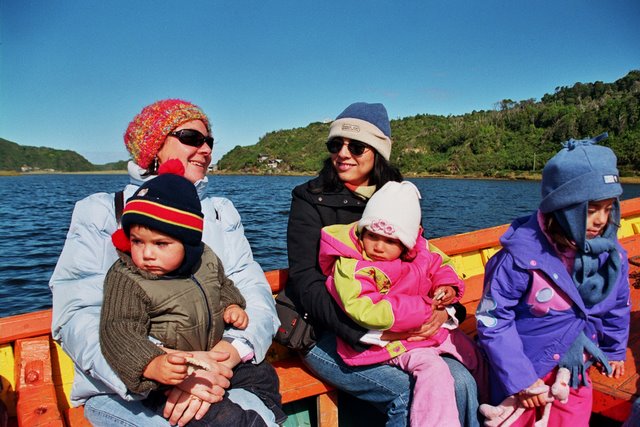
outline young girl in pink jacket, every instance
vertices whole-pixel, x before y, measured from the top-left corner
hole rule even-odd
[[[440,425],[459,425],[452,378],[441,355],[448,354],[462,362],[474,376],[480,387],[485,383],[485,366],[475,344],[451,322],[427,339],[408,341],[403,334],[422,325],[431,317],[433,308],[449,305],[459,300],[464,292],[464,285],[451,266],[442,265],[442,256],[430,251],[426,239],[421,237],[419,191],[411,182],[388,182],[370,199],[360,221],[350,224],[329,226],[322,229],[319,259],[320,266],[327,277],[326,287],[342,309],[356,322],[371,331],[365,336],[370,348],[360,353],[338,337],[337,351],[348,365],[365,365],[377,363],[391,363],[412,374],[415,380],[410,417],[411,426]]]

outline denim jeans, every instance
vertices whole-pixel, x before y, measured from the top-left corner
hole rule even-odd
[[[246,396],[240,400],[246,403],[249,396],[260,399],[270,411],[275,419],[276,424],[281,424],[288,418],[283,410],[279,390],[279,379],[275,370],[270,363],[265,360],[258,364],[248,363],[240,363],[234,369],[230,387],[228,391],[230,393],[238,391],[244,391]],[[240,406],[245,410],[251,410],[252,406],[246,407]],[[235,397],[229,399],[234,402]]]
[[[228,398],[224,398],[223,400],[212,405],[204,416],[198,420],[194,418],[189,421],[188,426],[193,427],[226,426],[243,427],[268,427],[259,414],[255,411],[246,409],[233,402]],[[163,391],[156,390],[151,392],[142,402],[145,407],[150,409],[162,416],[167,399]]]
[[[127,401],[114,394],[109,395],[97,395],[90,398],[85,402],[84,415],[90,421],[92,425],[97,427],[120,426],[135,427],[139,426],[152,427],[170,427],[169,421],[163,417],[155,413],[153,409],[145,406],[141,401]],[[261,416],[268,426],[277,426],[274,419],[274,415],[259,398],[243,389],[231,389],[229,393],[229,399],[245,409],[253,409]]]
[[[409,424],[409,408],[411,397],[412,380],[409,374],[394,366],[383,364],[363,366],[348,366],[341,359],[336,350],[336,338],[334,334],[324,333],[318,340],[316,344],[303,358],[304,363],[317,375],[341,390],[370,403],[387,415],[387,427],[405,426]],[[468,427],[478,427],[479,423],[477,416],[478,410],[477,387],[475,381],[467,369],[458,361],[448,357],[444,357],[454,379],[456,399],[461,425]]]
[[[632,406],[632,410],[628,418],[624,423],[622,427],[636,427],[640,426],[640,397],[634,401]]]

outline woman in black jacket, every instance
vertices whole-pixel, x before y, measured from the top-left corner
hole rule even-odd
[[[316,345],[303,356],[304,363],[319,376],[344,391],[373,404],[388,416],[387,426],[402,426],[408,424],[408,408],[411,394],[409,374],[388,364],[356,367],[345,365],[336,351],[336,334],[360,351],[382,339],[390,340],[397,339],[400,335],[384,332],[382,337],[359,326],[345,314],[325,288],[325,278],[318,265],[318,251],[321,228],[328,225],[349,223],[359,220],[371,195],[389,181],[402,181],[400,171],[388,163],[392,144],[390,126],[386,110],[382,104],[355,103],[346,108],[331,125],[327,145],[330,156],[325,162],[319,176],[293,189],[287,237],[288,248],[289,276],[286,292],[302,313],[307,313],[313,326],[317,340]],[[454,359],[445,357],[456,383],[456,398],[461,424],[468,426],[478,425],[477,414],[477,388],[474,380],[464,366]],[[439,311],[413,336],[424,337],[434,334],[449,317],[446,311]],[[463,319],[465,315],[463,306],[457,305],[454,311]]]

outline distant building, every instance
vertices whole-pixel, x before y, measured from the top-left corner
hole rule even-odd
[[[283,160],[281,159],[270,159],[267,164],[268,166],[269,167],[274,169],[278,167]]]
[[[274,158],[270,158],[270,156],[263,154],[259,154],[257,159],[259,163],[266,163],[266,167],[273,169],[277,169],[279,166],[283,161],[282,159]]]

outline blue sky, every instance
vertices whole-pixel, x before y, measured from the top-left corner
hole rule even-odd
[[[128,123],[143,106],[162,98],[179,97],[200,105],[211,118],[215,140],[214,162],[235,146],[255,144],[266,132],[304,126],[312,122],[332,119],[351,102],[384,102],[392,119],[420,114],[454,115],[492,108],[500,99],[539,99],[557,87],[596,81],[612,82],[640,66],[640,3],[636,0],[543,0],[351,1],[290,1],[196,0],[185,2],[162,0],[0,0],[0,137],[25,145],[75,150],[96,164],[129,158],[121,138]]]

